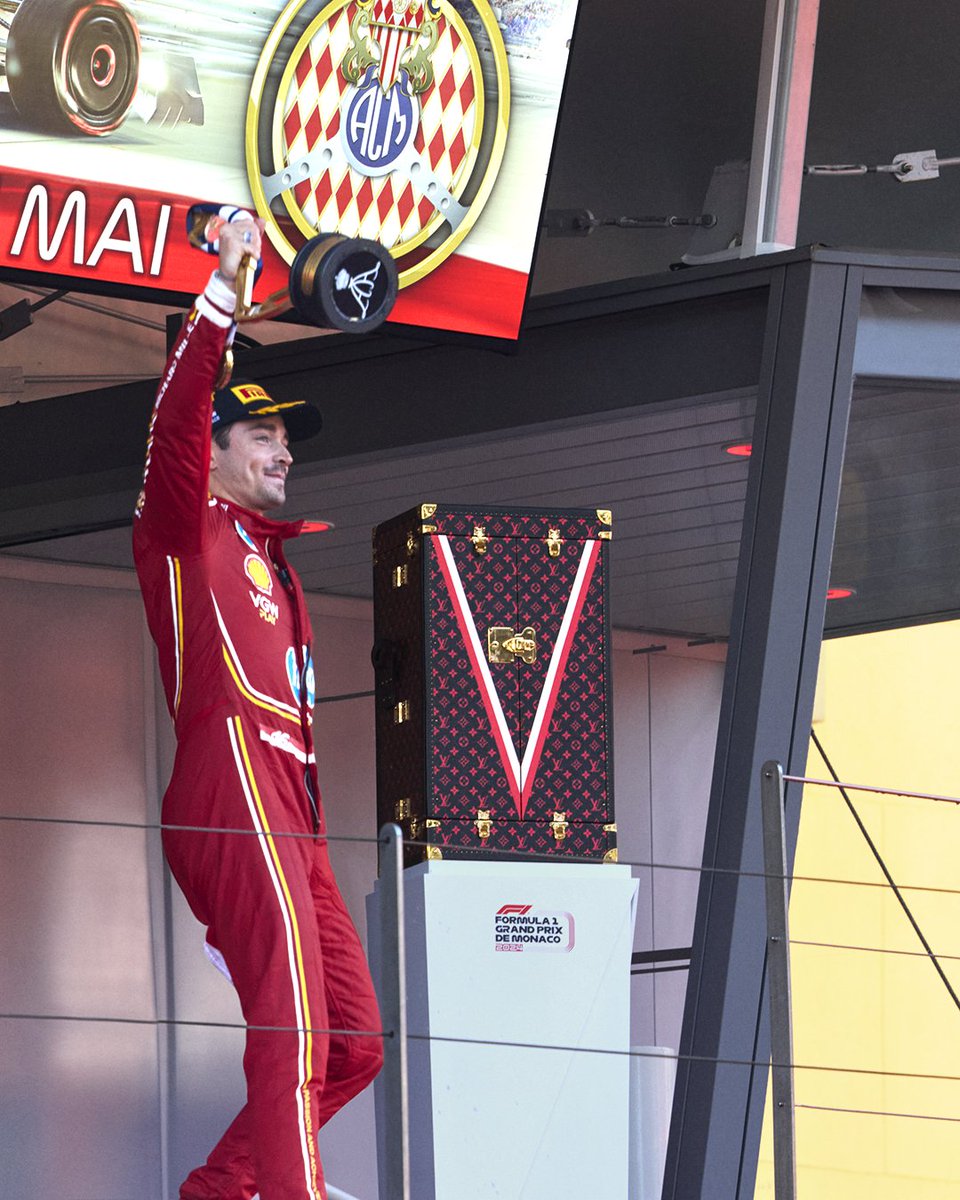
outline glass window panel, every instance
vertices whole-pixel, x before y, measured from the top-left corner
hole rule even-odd
[[[960,33],[960,7],[946,0],[911,6],[908,12],[898,0],[877,0],[867,5],[838,0],[821,0],[805,162],[809,164],[861,164],[872,167],[891,163],[898,154],[926,151],[945,157],[960,155],[953,81],[956,71],[956,47]],[[903,182],[888,172],[841,176],[808,176],[803,184],[798,244],[822,243],[834,246],[956,252],[956,204],[960,191],[960,167],[944,167],[938,179],[930,171],[914,170]]]
[[[650,215],[692,217],[711,210],[719,220],[711,231],[683,227],[652,229],[598,228],[586,236],[542,237],[535,266],[533,291],[543,292],[664,271],[690,251],[701,254],[724,250],[741,233],[746,193],[746,165],[751,155],[765,0],[730,0],[720,6],[694,0],[606,0],[601,4],[582,0],[556,142],[546,205],[547,210],[589,209],[599,219]]]
[[[893,290],[868,295],[864,308],[869,336],[858,343],[858,360],[904,375],[899,379],[859,376],[853,389],[830,582],[840,594],[828,601],[807,777],[842,780],[846,789],[806,784],[790,902],[794,1061],[828,1068],[796,1073],[798,1188],[812,1189],[820,1200],[886,1195],[954,1194],[959,1183],[955,1130],[960,1060],[950,1037],[957,1006],[905,910],[904,904],[955,989],[960,895],[955,882],[960,846],[956,805],[923,796],[960,797],[960,742],[955,699],[960,620],[960,384],[948,376],[956,321],[950,320],[951,295]],[[773,1149],[769,1093],[755,1196],[772,1195]],[[906,378],[912,369],[929,371],[930,378]]]
[[[853,594],[832,599],[827,606],[826,629],[828,634],[938,620],[960,611],[960,386],[906,381],[886,385],[862,380],[854,388],[831,575],[833,589],[852,589]]]

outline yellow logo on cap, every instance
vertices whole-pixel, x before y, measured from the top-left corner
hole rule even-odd
[[[261,401],[271,402],[271,398],[261,386],[254,384],[246,384],[244,385],[236,385],[231,390],[236,397],[245,405],[249,405]]]
[[[244,561],[244,570],[247,577],[259,591],[269,596],[272,592],[273,582],[269,571],[262,558],[255,554],[248,554]]]

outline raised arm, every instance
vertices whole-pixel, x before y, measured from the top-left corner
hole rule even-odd
[[[211,399],[221,368],[224,352],[233,339],[236,273],[245,252],[260,257],[263,222],[243,218],[213,231],[219,239],[219,265],[188,316],[168,359],[157,394],[149,429],[142,491],[137,505],[136,520],[140,531],[170,554],[185,555],[200,553],[207,524],[203,517],[207,505],[211,431]]]

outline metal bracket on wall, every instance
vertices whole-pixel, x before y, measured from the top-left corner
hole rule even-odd
[[[548,237],[586,237],[598,228],[645,229],[659,229],[677,227],[711,227],[716,224],[717,218],[714,214],[708,213],[691,216],[665,215],[622,216],[599,218],[588,208],[576,209],[547,209],[541,228],[545,229]]]
[[[69,294],[67,290],[61,289],[48,294],[32,304],[26,300],[20,300],[0,312],[0,341],[4,340],[32,324],[33,314],[50,304],[61,299]]]
[[[873,165],[859,163],[813,164],[805,166],[804,175],[812,176],[856,177],[875,173],[890,174],[899,182],[916,182],[938,178],[942,167],[960,166],[960,156],[939,158],[934,149],[897,154],[890,163]]]

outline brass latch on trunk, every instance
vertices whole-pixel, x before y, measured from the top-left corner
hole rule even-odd
[[[546,543],[550,557],[559,557],[563,540],[560,536],[560,532],[559,528],[549,528]]]
[[[528,664],[532,664],[536,661],[537,651],[536,632],[534,628],[528,626],[519,633],[515,633],[511,627],[490,627],[487,634],[488,658],[491,663],[511,663],[518,657]]]
[[[428,844],[426,848],[426,856],[428,860],[439,860],[444,858],[440,847],[434,844]],[[425,826],[427,830],[440,830],[440,821],[435,819],[426,819]]]
[[[550,824],[550,830],[558,843],[566,838],[568,826],[567,816],[566,812],[554,812],[553,819]]]
[[[475,824],[480,841],[487,841],[491,835],[492,829],[491,810],[478,809]]]
[[[407,836],[415,841],[419,837],[419,819],[413,812],[411,798],[401,798],[396,802],[395,811],[396,822],[401,825],[407,823]]]
[[[484,526],[476,525],[471,539],[476,555],[484,555],[487,550],[489,541]]]

